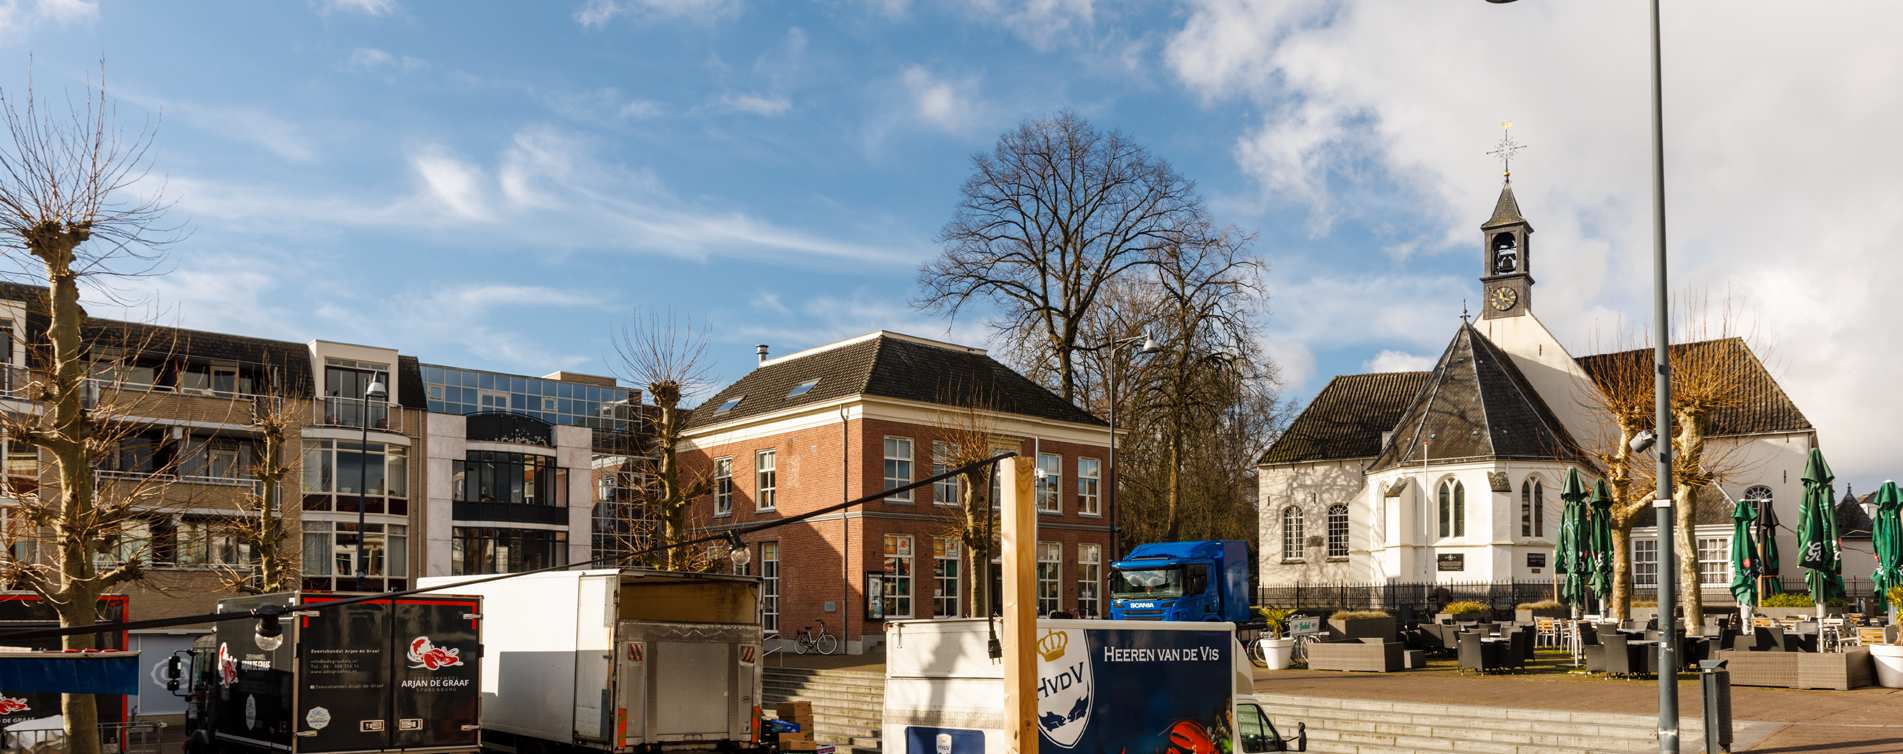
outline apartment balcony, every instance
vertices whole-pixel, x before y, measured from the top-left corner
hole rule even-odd
[[[122,382],[99,379],[88,379],[83,396],[87,408],[105,410],[115,416],[150,420],[237,425],[250,425],[255,408],[262,402],[276,400],[271,397],[241,392]]]
[[[195,510],[234,514],[250,505],[262,491],[262,483],[255,478],[198,476],[111,470],[96,470],[95,475],[95,493],[109,499],[124,501],[130,497],[136,507],[178,511]]]
[[[324,397],[315,401],[313,416],[313,426],[351,428],[356,429],[367,428],[373,430],[396,433],[403,433],[404,413],[401,408],[384,401],[370,401],[358,398]]]

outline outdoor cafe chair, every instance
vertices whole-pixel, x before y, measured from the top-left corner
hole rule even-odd
[[[1602,638],[1601,660],[1600,671],[1610,675],[1640,675],[1648,672],[1647,645],[1641,642],[1636,643],[1628,639],[1623,635],[1612,635]]]
[[[1560,628],[1558,622],[1552,618],[1541,618],[1536,621],[1536,646],[1558,647],[1560,643]]]
[[[1502,669],[1507,666],[1508,641],[1489,638],[1477,632],[1465,632],[1459,636],[1459,667],[1463,670],[1470,670],[1487,673]]]
[[[1785,648],[1784,641],[1784,632],[1781,627],[1773,626],[1755,626],[1753,630],[1753,643],[1749,651],[1781,651]]]

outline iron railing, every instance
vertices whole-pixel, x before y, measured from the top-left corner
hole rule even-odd
[[[317,426],[333,427],[364,428],[393,432],[402,432],[403,412],[386,401],[374,401],[357,398],[337,397],[333,396],[319,399],[315,402],[313,423]]]
[[[1424,582],[1333,582],[1260,587],[1256,590],[1256,605],[1291,608],[1310,613],[1344,610],[1384,610],[1402,619],[1428,620],[1446,604],[1455,601],[1474,601],[1489,605],[1497,615],[1510,616],[1516,605],[1555,597],[1555,581],[1548,579],[1506,581]],[[1881,611],[1871,579],[1845,577],[1847,604],[1864,612]],[[1705,605],[1727,608],[1735,604],[1728,590],[1722,586],[1704,585]],[[1802,575],[1785,574],[1779,578],[1781,591],[1803,593],[1806,589]],[[1634,601],[1656,600],[1655,588],[1634,588],[1631,593]]]

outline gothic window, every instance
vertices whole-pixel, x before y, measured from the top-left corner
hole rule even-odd
[[[1335,504],[1327,510],[1326,555],[1329,559],[1346,559],[1349,555],[1349,520],[1348,507],[1344,504]]]
[[[1522,483],[1521,491],[1522,537],[1544,537],[1544,508],[1543,485],[1539,480],[1530,477]]]
[[[1303,558],[1304,522],[1302,510],[1298,506],[1290,505],[1284,509],[1282,516],[1283,531],[1282,538],[1283,558],[1284,562],[1301,562]]]
[[[1510,233],[1502,233],[1494,237],[1492,248],[1492,274],[1505,274],[1518,271],[1520,267],[1519,255],[1514,235]]]
[[[1465,510],[1464,485],[1454,478],[1441,482],[1438,493],[1438,518],[1439,526],[1438,533],[1441,538],[1464,536],[1465,524]]]
[[[1771,488],[1765,485],[1755,485],[1745,489],[1743,500],[1761,500],[1767,503],[1771,502],[1774,496]]]

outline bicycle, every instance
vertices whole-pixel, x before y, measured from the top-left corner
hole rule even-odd
[[[817,621],[819,628],[817,635],[812,631],[812,626],[806,626],[795,636],[795,650],[797,654],[804,655],[816,650],[820,655],[833,655],[838,649],[838,641],[837,637],[828,632],[823,619]]]

